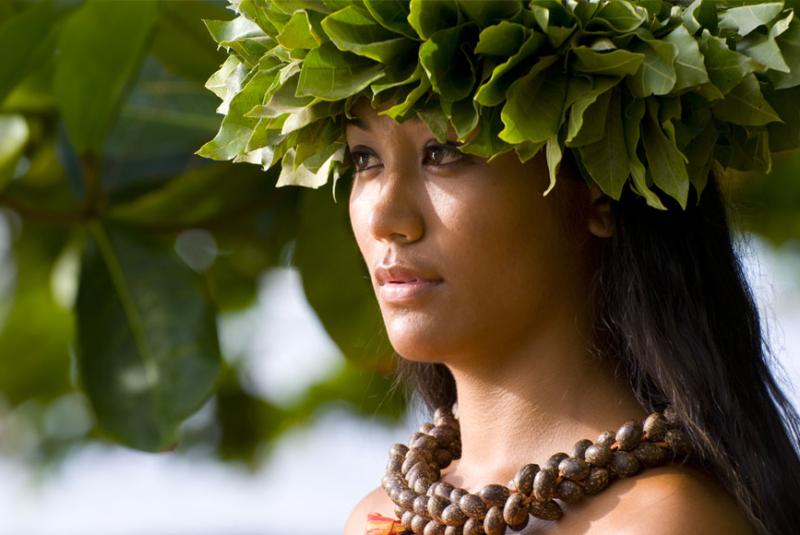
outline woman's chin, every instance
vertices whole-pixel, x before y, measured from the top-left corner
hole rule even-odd
[[[398,320],[387,323],[387,333],[390,342],[395,351],[403,357],[409,360],[424,362],[439,362],[445,359],[447,354],[452,351],[453,344],[448,341],[450,338],[449,333],[443,331],[441,324],[435,325],[414,323]]]

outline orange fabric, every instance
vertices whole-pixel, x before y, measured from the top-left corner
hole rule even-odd
[[[367,519],[367,529],[365,535],[390,535],[403,533],[405,529],[398,519],[383,516],[377,513],[369,513]]]

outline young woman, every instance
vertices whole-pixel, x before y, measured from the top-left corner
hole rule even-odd
[[[355,169],[349,201],[352,229],[369,271],[391,343],[400,357],[400,379],[410,383],[430,409],[457,404],[462,455],[442,471],[441,480],[472,493],[491,483],[506,484],[525,463],[543,463],[555,452],[568,451],[581,439],[594,437],[670,405],[688,432],[697,460],[647,469],[573,505],[563,504],[564,517],[556,522],[532,518],[522,533],[613,534],[795,533],[800,527],[800,468],[796,448],[798,420],[769,371],[757,311],[732,243],[723,200],[715,183],[709,183],[697,206],[663,212],[647,207],[641,197],[627,196],[614,202],[580,178],[574,166],[563,165],[555,190],[542,197],[548,181],[543,155],[522,163],[512,150],[489,161],[459,152],[454,134],[442,145],[421,120],[398,123],[376,112],[365,98],[354,106],[346,131],[347,149]],[[371,534],[403,532],[388,494],[379,486],[353,509],[344,534],[364,535],[372,512]]]

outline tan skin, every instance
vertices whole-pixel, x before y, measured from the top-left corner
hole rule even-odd
[[[489,483],[507,483],[522,464],[545,461],[552,453],[570,450],[575,441],[618,428],[623,421],[646,416],[627,386],[590,355],[587,292],[596,263],[592,252],[598,241],[613,234],[613,221],[607,200],[596,187],[562,177],[548,197],[541,196],[548,183],[546,164],[540,156],[521,164],[513,150],[487,161],[438,143],[425,124],[415,119],[400,124],[375,112],[364,98],[352,108],[359,124],[347,124],[346,137],[356,168],[349,209],[354,236],[370,272],[391,344],[401,356],[418,362],[444,362],[456,380],[463,455],[443,472],[443,480],[472,492]],[[558,522],[532,521],[523,533],[620,534],[752,533],[732,500],[711,478],[686,467],[669,466],[650,470],[614,484],[602,494],[565,509],[565,516]],[[377,265],[394,261],[413,265],[441,282],[406,303],[385,301],[374,272]],[[357,504],[347,523],[344,535],[364,535],[368,512],[394,517],[394,505],[379,487]]]

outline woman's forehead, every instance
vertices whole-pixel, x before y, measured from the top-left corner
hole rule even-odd
[[[400,123],[388,116],[379,114],[379,110],[374,109],[368,99],[362,98],[350,108],[350,114],[353,118],[345,118],[345,124],[348,130],[353,127],[375,134],[407,133],[417,136],[425,135],[429,136],[433,135],[427,125],[417,117],[412,117]],[[448,136],[454,138],[455,130],[449,124]],[[385,105],[385,108],[391,107],[391,103]]]

